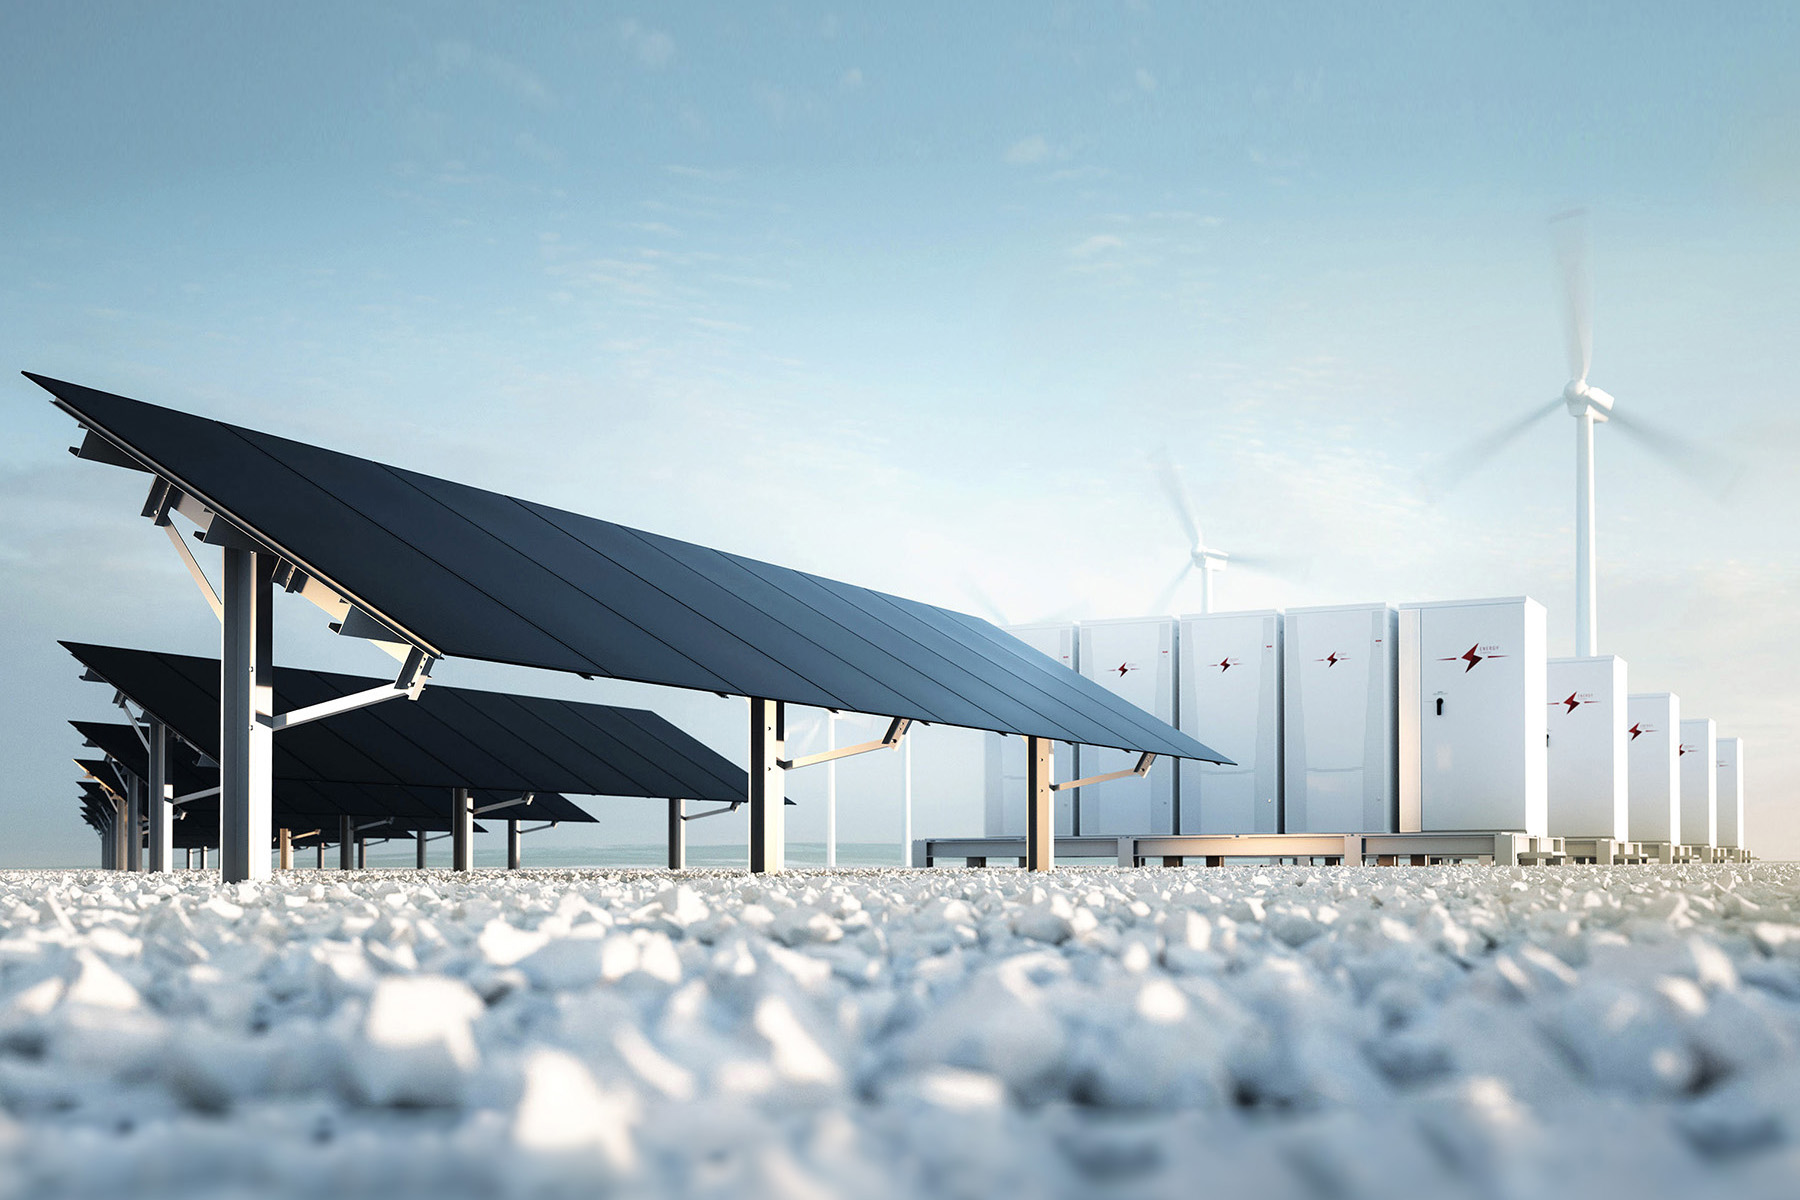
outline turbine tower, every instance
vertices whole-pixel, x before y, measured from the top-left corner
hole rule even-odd
[[[1595,561],[1595,484],[1594,425],[1608,421],[1615,401],[1611,395],[1587,383],[1592,357],[1591,324],[1591,293],[1584,214],[1575,211],[1553,218],[1565,286],[1568,319],[1568,352],[1571,377],[1560,398],[1576,421],[1576,656],[1587,657],[1598,653],[1597,576]]]

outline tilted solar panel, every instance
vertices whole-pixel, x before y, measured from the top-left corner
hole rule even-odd
[[[429,651],[452,655],[1218,762],[1229,760],[978,618],[29,373],[69,413],[131,460],[169,480],[244,533]]]
[[[447,830],[450,826],[447,792],[443,787],[394,784],[366,784],[308,779],[276,778],[271,796],[276,827],[295,827],[300,821],[326,819],[334,824],[339,815],[361,819],[396,818],[409,829]],[[81,721],[70,722],[89,744],[116,760],[125,770],[142,778],[148,775],[148,753],[130,725]],[[512,804],[503,811],[506,816],[536,821],[591,822],[596,819],[559,793],[534,791],[530,804]],[[192,762],[193,753],[177,749],[169,755],[170,779],[177,797],[217,787],[218,769]],[[209,800],[181,806],[184,819],[198,816],[212,829],[217,829],[218,801]],[[472,789],[476,809],[517,800],[519,792]],[[77,764],[113,789],[121,786],[105,763],[77,759]]]
[[[431,684],[414,700],[395,700],[282,731],[274,740],[274,780],[438,790],[429,803],[441,809],[442,788],[469,787],[479,794],[564,793],[738,802],[745,799],[748,781],[740,768],[654,713],[640,710]],[[220,669],[218,659],[64,642],[78,661],[178,733],[181,739],[210,757],[218,757]],[[386,681],[281,666],[275,673],[276,702],[281,708],[312,704],[378,686]],[[572,802],[560,801],[567,813],[550,815],[534,801],[532,819],[589,820]]]

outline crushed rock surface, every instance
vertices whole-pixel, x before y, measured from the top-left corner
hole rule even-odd
[[[769,879],[728,871],[287,872],[266,883],[220,886],[214,873],[0,872],[0,1198],[317,1196],[1044,1197],[1555,1197],[1793,1197],[1800,1185],[1800,865],[1671,867],[1195,868],[794,872]]]

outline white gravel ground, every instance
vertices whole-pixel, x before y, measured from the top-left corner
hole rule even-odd
[[[661,1195],[734,1197],[1439,1196],[1796,1196],[1800,1183],[1800,866],[1681,868],[1284,868],[796,873],[761,881],[737,872],[492,872],[292,872],[268,884],[220,888],[206,873],[0,872],[0,1197]]]

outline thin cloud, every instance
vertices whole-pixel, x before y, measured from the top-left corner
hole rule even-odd
[[[1012,166],[1024,166],[1047,161],[1051,156],[1051,149],[1045,137],[1041,135],[1031,135],[1016,142],[1007,148],[1003,155],[1005,163]]]
[[[627,19],[620,25],[621,39],[642,66],[652,70],[659,70],[667,66],[676,55],[676,45],[674,39],[666,32],[645,27],[635,19]]]
[[[1125,244],[1123,238],[1110,234],[1102,234],[1089,237],[1071,248],[1070,253],[1077,258],[1090,258],[1108,251],[1123,248]]]

